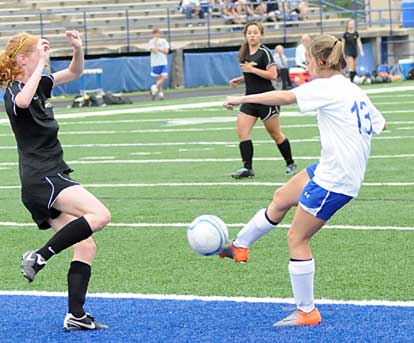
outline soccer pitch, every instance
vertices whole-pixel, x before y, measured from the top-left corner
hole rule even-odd
[[[325,321],[317,328],[274,329],[271,323],[286,316],[283,309],[292,297],[287,267],[288,257],[286,234],[293,212],[289,213],[281,225],[252,246],[249,264],[240,266],[227,259],[198,256],[189,249],[186,238],[186,226],[199,214],[219,215],[228,225],[231,238],[261,208],[268,205],[276,188],[288,180],[284,173],[284,162],[260,121],[253,130],[255,179],[233,180],[229,174],[241,166],[235,122],[237,111],[228,111],[220,106],[225,97],[206,97],[100,108],[56,110],[66,162],[76,171],[71,175],[105,203],[112,213],[112,223],[104,230],[94,235],[98,248],[88,292],[99,295],[87,300],[87,308],[111,328],[106,332],[64,334],[61,327],[66,308],[64,293],[36,293],[36,291],[65,292],[67,271],[72,251],[65,251],[52,259],[31,285],[25,283],[19,269],[21,253],[42,245],[52,232],[38,232],[21,202],[15,142],[5,114],[0,118],[0,228],[1,234],[0,303],[3,313],[0,320],[0,342],[86,341],[97,342],[306,342],[414,342],[411,319],[414,314],[413,261],[414,174],[413,170],[414,146],[413,82],[406,82],[382,88],[369,87],[370,97],[388,122],[388,129],[373,139],[371,155],[363,187],[358,197],[338,212],[311,241],[316,264],[315,295]],[[298,114],[296,106],[284,106],[281,115],[282,129],[291,142],[294,158],[300,170],[319,159],[320,148],[315,116]]]

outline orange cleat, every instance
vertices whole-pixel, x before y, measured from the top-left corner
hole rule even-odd
[[[300,310],[295,310],[294,312],[284,319],[273,324],[273,326],[311,326],[320,324],[322,319],[320,313],[317,308],[315,308],[309,313],[307,313]]]
[[[247,263],[248,259],[249,249],[247,248],[235,247],[232,242],[227,243],[225,246],[219,254],[220,257],[223,258],[227,257],[235,260],[235,262],[245,264],[243,263]]]

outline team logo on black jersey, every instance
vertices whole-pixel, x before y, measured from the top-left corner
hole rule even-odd
[[[52,103],[47,100],[45,100],[44,107],[47,108],[53,108],[53,107]]]

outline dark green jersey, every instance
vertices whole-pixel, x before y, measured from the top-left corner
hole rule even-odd
[[[42,76],[38,87],[29,107],[24,109],[17,106],[15,102],[15,97],[22,89],[24,85],[21,81],[13,81],[5,91],[4,100],[6,109],[17,144],[19,159],[19,170],[22,183],[30,183],[32,178],[42,178],[49,175],[69,170],[70,169],[63,159],[63,151],[60,143],[58,139],[58,124],[54,117],[52,104],[48,100],[51,96],[51,92],[54,84],[54,80],[52,76]]]
[[[246,88],[246,95],[261,93],[274,90],[271,80],[263,78],[255,74],[251,73],[244,73],[245,84]],[[273,57],[269,49],[265,46],[261,45],[259,49],[252,55],[249,55],[246,61],[243,62],[252,64],[256,68],[264,70],[267,70],[270,66],[275,64]]]

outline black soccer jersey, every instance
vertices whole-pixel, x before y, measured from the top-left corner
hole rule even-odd
[[[23,88],[24,84],[19,81],[13,81],[6,90],[4,96],[4,100],[6,109],[17,144],[19,159],[19,170],[22,183],[28,183],[33,178],[41,178],[45,176],[70,170],[69,166],[63,161],[63,151],[60,143],[57,137],[59,128],[54,116],[52,105],[48,100],[51,96],[51,92],[54,84],[54,80],[52,76],[42,76],[38,87],[29,107],[24,109],[17,106],[15,102],[15,97]]]
[[[253,94],[261,93],[274,90],[271,80],[263,78],[255,74],[251,73],[243,73],[246,87],[246,95]],[[263,70],[267,70],[269,66],[274,65],[274,60],[272,55],[269,49],[265,46],[261,45],[259,49],[252,55],[249,55],[245,63],[251,63],[255,67]]]
[[[357,57],[358,53],[357,52],[357,41],[359,37],[359,35],[357,31],[353,32],[345,32],[343,36],[344,42],[345,40],[344,52],[346,56],[348,56]]]

